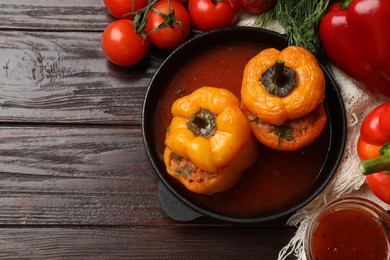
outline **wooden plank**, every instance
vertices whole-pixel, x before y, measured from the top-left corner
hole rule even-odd
[[[59,0],[52,0],[48,1],[44,0],[15,0],[11,1],[7,0],[0,0],[0,29],[35,30],[39,30],[46,31],[50,30],[59,31],[102,31],[109,23],[115,19],[107,11],[102,0],[69,0],[65,1]]]
[[[140,129],[120,128],[55,127],[8,127],[2,126],[0,130],[1,141],[0,160],[0,168],[2,173],[12,173],[35,177],[46,176],[54,176],[60,178],[73,178],[115,179],[122,180],[133,179],[130,170],[140,174],[137,179],[147,181],[151,176],[143,176],[144,172],[152,174],[151,166],[144,161],[147,160]]]
[[[37,259],[147,259],[210,259],[276,259],[279,251],[289,240],[295,231],[295,228],[275,229],[248,227],[235,228],[231,227],[215,227],[201,226],[197,227],[173,226],[169,228],[163,229],[156,227],[102,228],[73,228],[69,227],[57,228],[2,228],[0,234],[0,258]]]
[[[78,124],[94,124],[139,125],[143,101],[146,90],[152,76],[165,57],[151,55],[139,65],[129,68],[118,67],[107,61],[101,49],[100,38],[100,33],[70,33],[14,32],[2,31],[0,35],[0,100],[0,122],[20,122]]]
[[[163,213],[158,205],[157,194],[158,178],[148,159],[143,146],[141,131],[137,128],[103,127],[25,127],[11,127],[1,126],[0,131],[0,225],[168,225],[175,222]],[[212,223],[220,225],[224,223],[207,219],[200,219],[197,223]],[[279,226],[285,224],[284,220],[279,222],[263,224],[265,226]]]
[[[22,127],[0,127],[0,134],[0,224],[23,224],[27,225],[60,224],[68,225],[73,224],[111,225],[142,224],[153,222],[160,222],[166,220],[157,203],[156,194],[158,179],[154,171],[148,161],[139,129],[109,128]]]

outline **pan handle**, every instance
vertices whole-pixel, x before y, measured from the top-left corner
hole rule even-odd
[[[203,216],[202,214],[186,205],[182,202],[173,194],[166,188],[164,184],[160,182],[158,187],[157,194],[157,198],[161,209],[172,219],[179,221],[191,221]]]

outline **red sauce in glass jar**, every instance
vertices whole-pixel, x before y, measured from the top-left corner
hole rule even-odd
[[[389,256],[389,248],[388,235],[384,229],[389,229],[387,219],[381,223],[381,217],[370,210],[357,207],[340,207],[324,211],[316,221],[315,227],[310,236],[311,255],[312,259],[365,259],[386,260]]]

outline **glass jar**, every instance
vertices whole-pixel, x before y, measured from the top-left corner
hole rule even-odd
[[[307,258],[320,260],[325,259],[365,259],[385,260],[390,259],[390,214],[374,202],[362,198],[352,197],[338,199],[323,207],[314,217],[308,226],[305,241],[305,250]]]

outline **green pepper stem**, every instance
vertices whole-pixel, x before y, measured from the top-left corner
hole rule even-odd
[[[275,71],[274,78],[277,85],[281,87],[285,84],[286,80],[285,69],[285,64],[284,60],[280,59],[277,59],[275,65]]]
[[[291,89],[295,87],[297,83],[296,78],[296,73],[290,68],[286,66],[284,60],[280,59],[277,59],[274,65],[268,68],[262,75],[261,80],[265,88],[270,94],[275,95],[281,97],[286,96],[291,90]]]
[[[390,143],[385,143],[381,149],[380,150],[380,156],[370,159],[362,161],[360,164],[360,170],[363,175],[367,175],[370,174],[385,171],[389,171],[390,169]]]
[[[350,4],[351,4],[352,0],[345,0],[341,1],[341,2],[339,6],[340,9],[346,10]]]
[[[217,115],[212,112],[202,108],[200,108],[200,110],[195,114],[190,117],[187,123],[188,128],[197,136],[208,137],[213,136],[216,130],[216,125]]]

